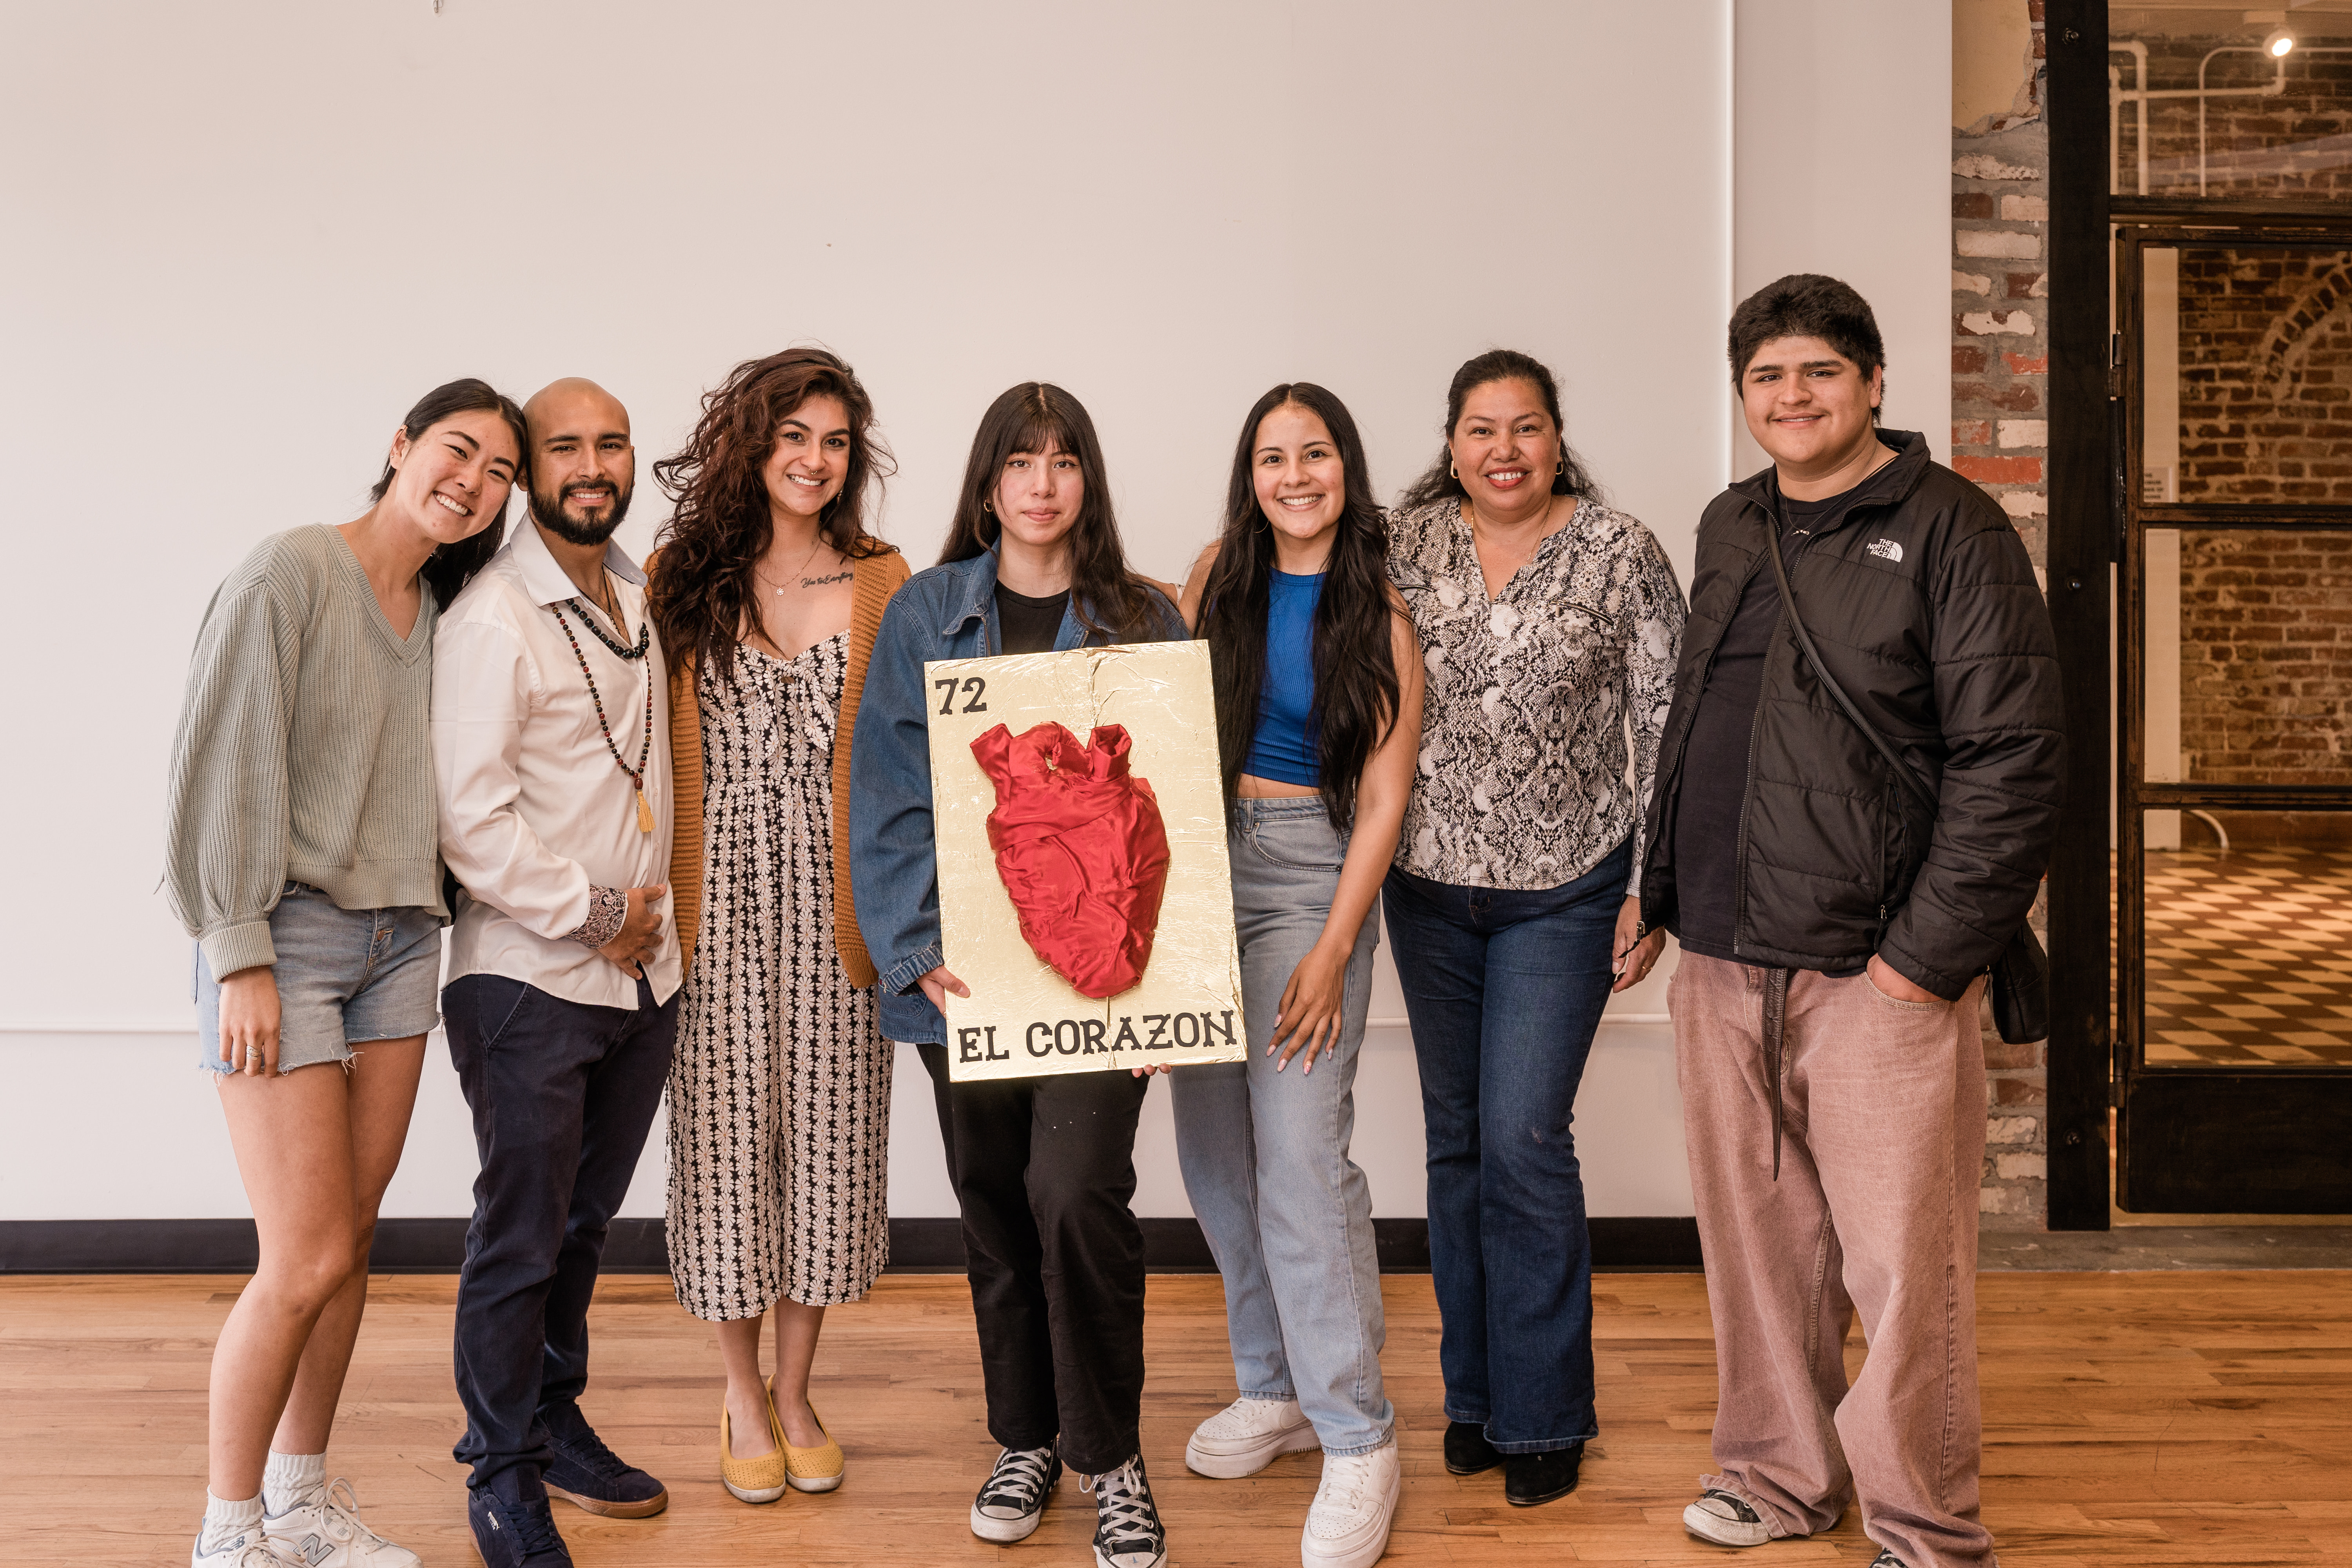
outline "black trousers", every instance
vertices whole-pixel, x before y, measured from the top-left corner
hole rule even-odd
[[[991,1437],[1008,1449],[1036,1448],[1060,1437],[1065,1464],[1085,1474],[1113,1470],[1139,1451],[1139,1421],[1143,1379],[1144,1261],[1141,1229],[1129,1206],[1136,1184],[1131,1149],[1150,1079],[1110,1071],[953,1084],[943,1046],[919,1047],[931,1078],[951,1182],[957,1190],[982,1359]]]
[[[450,1052],[471,1114],[481,1163],[456,1307],[455,1379],[468,1426],[453,1456],[472,1467],[475,1488],[518,1465],[543,1470],[549,1459],[544,1411],[578,1399],[587,1382],[587,1315],[611,1219],[625,1194],[668,1076],[679,998],[656,1005],[648,983],[638,980],[638,1006],[627,1009],[572,1003],[508,977],[476,973],[454,981],[442,994]]]

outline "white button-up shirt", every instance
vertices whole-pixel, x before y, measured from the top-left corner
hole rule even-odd
[[[435,651],[432,724],[442,855],[469,896],[454,921],[447,977],[498,973],[580,1004],[635,1008],[638,983],[593,949],[564,938],[588,920],[592,886],[624,889],[667,882],[673,834],[665,660],[656,637],[641,660],[625,660],[605,648],[569,604],[581,595],[528,518],[440,617]],[[616,640],[633,647],[646,616],[644,573],[614,544],[604,559],[626,634],[588,611]],[[652,682],[654,723],[643,778],[654,831],[640,831],[635,787],[608,748],[580,660],[584,656],[618,752],[634,767],[646,735],[648,681]],[[643,966],[658,1003],[681,985],[680,946],[671,904],[664,900],[659,952]],[[548,605],[564,603],[581,654]]]

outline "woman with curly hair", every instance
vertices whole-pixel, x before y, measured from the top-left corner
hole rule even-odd
[[[749,1503],[837,1488],[845,1460],[808,1400],[808,1381],[825,1309],[866,1295],[887,1258],[887,1160],[892,1055],[877,1026],[872,964],[857,932],[845,848],[849,739],[883,605],[908,573],[902,555],[866,531],[890,458],[877,437],[871,400],[849,366],[828,351],[802,347],[742,363],[711,394],[685,449],[655,468],[676,509],[650,569],[652,615],[676,659],[670,702],[677,809],[671,890],[688,968],[669,1096],[667,1237],[676,1294],[689,1312],[715,1323],[728,1382],[720,1422],[720,1475],[730,1493]],[[773,1310],[775,1381],[761,1378],[761,1326]]]

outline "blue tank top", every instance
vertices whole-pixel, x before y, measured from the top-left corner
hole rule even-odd
[[[1316,732],[1313,647],[1314,619],[1324,579],[1322,574],[1293,574],[1272,571],[1265,646],[1265,664],[1255,734],[1243,771],[1256,777],[1309,787],[1319,785],[1319,738]]]

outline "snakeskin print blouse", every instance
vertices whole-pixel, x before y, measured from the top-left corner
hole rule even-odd
[[[1641,522],[1587,498],[1491,602],[1459,498],[1392,516],[1389,574],[1410,606],[1423,649],[1428,681],[1416,777],[1394,861],[1400,869],[1434,882],[1526,891],[1556,888],[1588,872],[1639,829],[1654,774],[1685,617],[1685,602],[1668,560]],[[1643,846],[1635,842],[1629,897],[1637,892]]]

